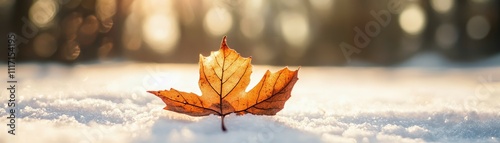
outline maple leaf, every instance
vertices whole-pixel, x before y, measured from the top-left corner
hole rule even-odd
[[[221,126],[223,131],[227,131],[224,124],[224,117],[232,112],[241,115],[248,113],[258,115],[274,115],[278,112],[283,109],[285,102],[290,98],[292,89],[297,80],[298,70],[292,71],[286,67],[273,74],[268,70],[258,84],[248,92],[244,91],[250,82],[250,75],[252,71],[251,57],[246,58],[242,57],[234,50],[229,48],[226,42],[226,37],[224,36],[219,50],[211,52],[210,56],[206,57],[200,54],[200,61],[199,59],[200,71],[199,86],[202,92],[201,96],[191,93],[183,92],[172,88],[169,90],[147,91],[161,98],[166,105],[164,109],[193,116],[204,116],[212,114],[221,116]]]

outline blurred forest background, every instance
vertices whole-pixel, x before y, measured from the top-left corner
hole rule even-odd
[[[421,53],[433,53],[447,60],[457,63],[471,63],[497,56],[500,51],[499,16],[500,0],[474,0],[466,1],[444,0],[379,0],[260,0],[0,0],[0,32],[3,36],[12,31],[18,35],[18,49],[17,62],[56,62],[69,64],[87,62],[113,60],[171,63],[198,63],[198,53],[206,55],[218,48],[222,37],[227,34],[229,46],[244,56],[253,56],[253,64],[318,66],[339,65],[348,65],[353,62],[348,61],[340,45],[344,42],[355,47],[356,28],[378,32],[373,36],[368,37],[369,43],[357,53],[353,53],[350,57],[353,61],[381,65],[397,65]],[[390,11],[386,26],[379,22],[377,27],[377,19],[372,12]],[[4,47],[0,55],[6,55],[7,37],[0,42]]]

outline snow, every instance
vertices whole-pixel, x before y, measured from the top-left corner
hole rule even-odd
[[[17,108],[19,112],[16,122],[16,136],[7,135],[8,126],[1,125],[0,142],[73,142],[78,143],[111,142],[232,142],[255,143],[280,142],[422,142],[500,142],[500,74],[500,66],[462,68],[452,67],[431,68],[399,67],[390,68],[372,67],[301,67],[299,79],[285,108],[275,116],[261,116],[251,115],[237,116],[232,114],[224,119],[229,132],[222,132],[220,126],[220,117],[212,115],[205,117],[193,117],[163,110],[164,104],[162,100],[144,91],[174,88],[184,91],[200,93],[197,82],[198,78],[198,65],[133,63],[124,62],[94,64],[82,64],[70,67],[56,64],[44,64],[26,63],[17,65],[16,72],[18,80]],[[267,69],[275,71],[282,67],[264,66],[254,66],[250,87],[256,84]],[[6,110],[0,110],[0,123],[4,124],[8,123]],[[6,102],[8,90],[2,90],[1,101]],[[6,71],[6,66],[1,66],[0,71]],[[7,108],[6,104],[2,103],[2,107]]]

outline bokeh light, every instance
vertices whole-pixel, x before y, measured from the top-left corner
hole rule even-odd
[[[206,32],[213,36],[218,37],[219,37],[227,33],[232,27],[233,23],[233,19],[231,15],[225,8],[221,7],[211,7],[206,14],[203,22],[203,26]]]
[[[46,58],[50,57],[56,52],[57,48],[57,43],[56,38],[52,35],[48,33],[41,33],[43,34],[39,34],[34,40],[34,44],[33,45],[34,51],[39,57]]]
[[[108,37],[104,37],[98,50],[98,58],[101,60],[103,60],[107,58],[110,52],[113,48],[113,43],[112,39]]]
[[[36,0],[31,7],[29,11],[29,17],[32,22],[38,27],[45,27],[50,24],[50,23],[54,18],[56,14],[58,11],[59,7],[56,1],[54,0]]]
[[[68,15],[63,19],[62,24],[62,29],[64,33],[63,37],[68,40],[73,40],[77,38],[77,33],[79,28],[83,21],[83,19],[80,13],[77,13],[75,12]]]
[[[246,15],[259,15],[257,14],[262,13],[262,9],[266,2],[265,0],[253,0],[251,1],[244,1],[243,6],[243,13]]]
[[[161,53],[168,53],[172,51],[178,40],[180,35],[178,23],[173,17],[167,15],[159,14],[155,14],[157,15],[152,15],[146,18],[146,20],[144,21],[142,29],[145,42],[156,52]]]
[[[182,63],[196,63],[197,59],[189,58],[189,54],[207,52],[206,45],[217,43],[218,39],[225,35],[234,38],[234,47],[243,54],[254,56],[257,64],[326,65],[351,65],[348,61],[365,62],[379,64],[397,64],[419,55],[423,51],[435,52],[451,61],[472,60],[481,59],[498,54],[498,43],[493,39],[498,39],[498,1],[490,0],[473,0],[466,2],[451,0],[408,1],[392,0],[385,2],[322,0],[280,0],[276,1],[258,0],[216,0],[194,1],[136,0],[36,0],[22,1],[0,0],[0,21],[7,23],[0,28],[4,32],[13,32],[22,36],[21,44],[28,47],[20,55],[21,60],[61,61],[71,63],[90,60],[114,59],[107,57],[114,56],[129,60]],[[345,43],[360,49],[352,54],[345,52]],[[371,29],[374,23],[382,24],[380,28]],[[473,50],[469,47],[481,47]],[[362,30],[357,32],[356,27]]]
[[[96,15],[97,17],[101,22],[100,32],[107,33],[112,27],[114,23],[113,18],[113,17],[116,13],[116,2],[113,0],[97,0],[96,3]]]
[[[102,20],[111,18],[115,15],[116,11],[116,2],[113,0],[97,0],[96,3],[96,14],[99,19]]]
[[[78,41],[83,45],[87,45],[91,44],[95,41],[99,27],[99,22],[95,16],[94,15],[90,15],[88,16],[87,16],[81,25],[78,34]]]
[[[242,17],[239,23],[241,25],[239,26],[241,31],[244,36],[250,39],[254,39],[260,37],[264,28],[265,28],[265,17],[263,13],[263,7],[264,1],[262,0],[254,0],[250,1],[245,1],[244,6],[242,10]]]
[[[285,41],[290,45],[293,50],[287,50],[290,56],[298,57],[302,55],[307,47],[306,45],[308,44],[309,40],[309,24],[307,18],[304,14],[295,12],[281,12],[279,16],[279,21],[281,29],[280,29]]]
[[[125,49],[134,51],[140,49],[142,44],[142,36],[141,29],[140,29],[136,27],[140,27],[140,23],[141,24],[138,19],[137,13],[132,13],[126,18],[125,22],[124,33],[122,36],[123,38],[122,42]]]
[[[143,42],[152,50],[160,54],[171,54],[174,50],[177,44],[181,34],[177,14],[174,8],[173,1],[151,0],[142,0],[140,1],[136,0],[130,3],[130,14],[125,18],[124,33],[122,41],[124,46],[127,50],[135,51],[141,48]]]
[[[145,15],[152,14],[173,14],[175,11],[173,4],[174,6],[174,1],[162,0],[136,0],[136,1],[139,6],[140,7],[138,7],[140,11],[137,11]]]
[[[442,48],[451,48],[458,40],[458,36],[459,34],[456,27],[452,24],[448,23],[444,23],[446,24],[442,24],[438,27],[434,36],[437,44]]]
[[[264,28],[264,20],[262,17],[256,16],[244,16],[240,22],[240,29],[243,35],[248,38],[253,39],[259,37],[260,37],[261,34]]]
[[[434,10],[440,13],[446,13],[450,11],[453,7],[454,3],[454,0],[431,0],[431,5]]]
[[[68,40],[70,41],[66,41],[61,48],[63,49],[62,55],[65,59],[69,61],[73,61],[74,60],[80,56],[80,50],[81,52],[80,46],[77,41],[72,40]]]
[[[422,9],[419,5],[414,4],[410,4],[407,8],[403,10],[399,17],[399,24],[402,29],[407,33],[411,35],[415,35],[420,34],[423,30],[425,26],[426,22],[426,18]]]
[[[312,6],[314,10],[316,10],[321,13],[329,13],[331,9],[332,5],[333,6],[335,2],[335,0],[309,0],[311,5]]]
[[[483,39],[483,38],[487,36],[491,28],[489,23],[485,17],[483,16],[478,15],[473,17],[468,20],[466,28],[467,28],[467,34],[468,34],[470,38],[477,40]]]

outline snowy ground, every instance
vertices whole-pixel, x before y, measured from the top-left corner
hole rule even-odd
[[[224,133],[220,128],[220,118],[216,116],[200,117],[192,117],[168,111],[162,110],[165,105],[160,99],[145,91],[171,88],[198,93],[198,65],[120,63],[86,64],[70,67],[53,64],[27,64],[17,66],[18,86],[17,106],[19,113],[16,123],[16,136],[7,135],[7,111],[1,110],[0,143],[15,142],[71,142],[75,143],[112,142],[236,142],[251,143],[284,142],[432,142],[500,142],[500,67],[442,68],[424,68],[401,67],[396,68],[328,67],[302,67],[299,73],[299,79],[285,108],[275,116],[258,116],[250,115],[240,116],[230,115],[225,119],[228,132]],[[276,71],[281,67],[257,66],[253,69],[251,88],[261,77],[267,68]],[[6,103],[8,91],[4,89],[0,100]],[[8,71],[3,64],[0,71]],[[2,82],[3,87],[7,87],[6,83]],[[2,107],[8,107],[2,102]]]

